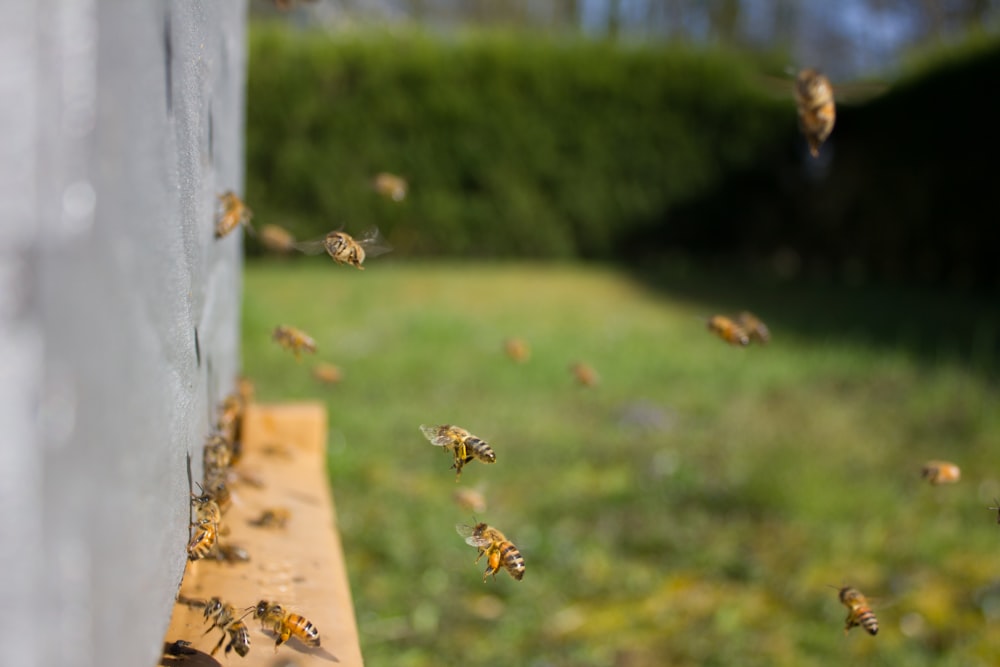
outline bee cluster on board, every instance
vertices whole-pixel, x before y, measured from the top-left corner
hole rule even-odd
[[[229,485],[238,478],[233,469],[240,456],[242,414],[253,388],[242,382],[238,391],[226,399],[221,407],[216,432],[208,438],[204,448],[204,478],[199,495],[191,494],[194,534],[187,545],[188,558],[193,561],[212,556],[221,560],[248,560],[244,550],[221,541],[223,517],[230,502]],[[253,213],[235,193],[228,191],[219,196],[220,207],[214,236],[221,239],[242,225],[270,252],[277,254],[319,254],[326,252],[334,262],[364,271],[363,263],[392,249],[375,226],[354,237],[338,228],[317,239],[301,242],[280,225],[266,224],[256,231],[251,224]],[[243,620],[249,615],[277,637],[274,650],[293,636],[309,647],[320,646],[319,631],[304,617],[266,600],[240,610],[215,597],[207,601],[192,601],[188,604],[203,606],[207,632],[218,629],[222,634],[211,652],[213,656],[228,640],[224,651],[246,656],[250,646],[250,634]],[[836,117],[833,87],[827,77],[813,68],[800,70],[793,85],[799,125],[813,159],[832,133]],[[477,548],[476,563],[486,557],[483,581],[503,568],[516,580],[523,580],[526,561],[516,545],[499,530],[483,521],[454,526],[467,545]],[[497,456],[490,443],[455,424],[418,427],[427,440],[451,457],[457,483],[465,466],[474,461],[493,465]],[[717,314],[706,319],[707,330],[731,346],[767,345],[772,338],[768,326],[753,313],[744,310],[734,315]],[[853,585],[836,587],[839,602],[848,609],[844,634],[859,626],[872,636],[878,633],[879,623],[866,597]],[[299,328],[282,324],[273,329],[272,341],[297,357],[318,352],[315,339]],[[409,189],[405,179],[383,171],[372,178],[371,189],[379,195],[395,202],[404,200]],[[959,482],[961,470],[952,462],[935,460],[926,462],[920,473],[932,486]],[[478,514],[487,508],[482,491],[460,487],[452,495],[458,506]],[[514,363],[526,363],[532,355],[528,341],[512,336],[503,341],[503,350]],[[571,375],[580,386],[593,387],[599,383],[598,373],[589,365],[579,360],[568,367]],[[262,528],[282,528],[289,519],[288,512],[279,508],[264,511],[251,525]],[[343,376],[339,367],[322,361],[313,368],[313,376],[322,383],[337,384]],[[295,0],[274,0],[278,9],[289,9]],[[189,641],[173,642],[178,652],[188,651]],[[1000,524],[1000,501],[996,501],[998,516]]]

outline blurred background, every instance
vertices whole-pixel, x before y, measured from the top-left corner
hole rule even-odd
[[[366,659],[370,664],[677,665],[994,665],[1000,658],[1000,590],[994,496],[1000,496],[1000,318],[995,156],[1000,105],[1000,3],[981,0],[800,0],[467,0],[253,0],[249,44],[246,199],[257,229],[276,224],[303,241],[339,228],[362,239],[376,227],[394,251],[365,261],[365,271],[266,247],[262,233],[247,236],[243,363],[264,401],[321,397],[331,409],[330,469]],[[837,103],[837,125],[814,159],[799,131],[793,92],[796,71],[815,66],[831,78]],[[502,529],[523,552],[528,570],[520,583],[503,573],[486,583],[454,526],[474,516]],[[421,424],[457,423],[492,443],[497,464],[469,463],[459,482],[417,428]],[[707,317],[749,309],[765,320],[774,336],[769,345],[731,346],[706,332]],[[878,636],[843,631],[845,613],[833,589],[850,582],[869,594],[882,625]],[[277,324],[299,325],[316,338],[324,373],[294,360],[268,339]],[[931,486],[920,475],[928,459],[954,460],[963,470],[958,484]],[[479,491],[480,506],[452,500],[457,488]],[[512,338],[531,354],[510,354]]]

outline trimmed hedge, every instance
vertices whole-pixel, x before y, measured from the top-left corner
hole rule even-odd
[[[623,233],[649,225],[676,204],[712,193],[729,173],[760,161],[796,124],[789,98],[779,99],[754,87],[752,74],[760,70],[744,56],[720,52],[648,46],[624,47],[600,41],[478,33],[447,40],[412,31],[356,35],[297,32],[271,25],[254,25],[251,30],[247,130],[247,196],[257,221],[284,224],[300,238],[314,238],[337,226],[354,233],[376,224],[401,254],[543,257],[607,257],[617,254]],[[402,204],[381,199],[370,187],[370,179],[380,170],[400,174],[410,182],[410,193]]]

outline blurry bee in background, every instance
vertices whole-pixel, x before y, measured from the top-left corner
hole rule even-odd
[[[570,366],[570,371],[578,384],[585,387],[595,387],[599,382],[599,378],[595,370],[590,366],[582,362],[576,362]]]
[[[261,620],[261,628],[268,628],[278,635],[275,645],[275,653],[279,646],[293,636],[297,637],[305,645],[311,647],[320,647],[321,641],[318,629],[306,618],[298,614],[285,612],[280,604],[273,604],[261,599],[255,607],[251,607],[254,618]]]
[[[810,153],[813,157],[818,157],[820,147],[827,139],[831,133],[835,123],[835,106],[832,86],[825,75],[813,69],[803,69],[798,73],[795,86],[795,96],[800,126],[802,132],[808,142]]]
[[[485,495],[478,489],[458,488],[452,495],[454,501],[461,509],[474,513],[480,513],[486,510],[487,505]]]
[[[376,192],[380,195],[398,202],[403,200],[406,196],[408,187],[406,180],[393,174],[386,172],[382,172],[377,174],[373,180],[372,185]]]
[[[451,451],[454,456],[454,462],[452,468],[456,469],[456,482],[461,474],[462,467],[475,458],[484,463],[495,463],[496,459],[494,451],[488,443],[460,427],[452,425],[426,426],[421,424],[420,429],[427,439],[435,446],[444,447],[446,451]]]
[[[838,590],[839,599],[849,610],[846,620],[845,635],[854,627],[858,626],[862,627],[871,635],[876,635],[878,631],[878,623],[877,619],[864,595],[858,590],[849,586],[844,586]]]
[[[211,434],[203,447],[203,467],[205,479],[213,478],[226,472],[233,462],[233,454],[231,442],[220,434]]]
[[[235,563],[240,562],[250,562],[250,553],[243,547],[231,544],[221,544],[217,542],[214,554],[216,559],[223,562]]]
[[[337,366],[326,362],[315,365],[313,369],[313,376],[316,380],[325,384],[338,384],[342,379],[342,370]]]
[[[274,330],[271,338],[282,347],[292,351],[298,359],[303,350],[310,353],[316,353],[316,344],[313,338],[304,332],[294,327],[285,325],[279,325]]]
[[[507,356],[515,362],[520,363],[527,361],[530,357],[530,347],[528,343],[521,338],[511,337],[504,340],[504,350]]]
[[[741,327],[748,336],[751,341],[755,341],[766,345],[770,340],[770,334],[769,329],[764,322],[748,311],[743,311],[737,316],[736,321],[739,327]]]
[[[296,241],[293,235],[284,228],[274,224],[263,225],[258,234],[258,237],[262,245],[269,251],[281,254],[288,254],[295,250]]]
[[[475,563],[479,562],[483,555],[487,555],[487,568],[484,572],[483,582],[491,573],[494,577],[502,565],[514,579],[519,580],[523,579],[525,568],[524,559],[514,544],[509,540],[498,530],[484,523],[477,523],[475,527],[464,524],[456,524],[456,530],[468,545],[477,547],[479,552]]]
[[[216,426],[221,440],[228,446],[229,460],[226,467],[235,466],[242,454],[242,441],[243,421],[246,405],[244,399],[237,393],[227,395],[220,409]]]
[[[392,248],[377,229],[373,226],[356,239],[345,232],[335,231],[328,233],[324,239],[297,243],[294,247],[307,254],[316,254],[326,251],[335,262],[354,266],[360,270],[364,270],[363,264],[366,258],[373,257],[389,252]]]
[[[258,518],[249,522],[253,526],[264,528],[269,528],[284,529],[292,513],[286,508],[270,508],[263,510]]]
[[[714,333],[723,340],[732,345],[747,346],[750,341],[749,335],[741,326],[728,317],[721,315],[715,315],[708,320],[707,325],[708,330]]]
[[[227,479],[228,474],[226,470],[216,471],[211,472],[207,471],[204,478],[205,484],[205,493],[213,498],[223,514],[226,512],[231,504],[231,496]]]
[[[222,211],[218,218],[215,233],[216,238],[223,238],[241,225],[248,226],[252,217],[252,212],[234,192],[228,191],[219,196],[222,206]]]
[[[228,636],[229,642],[225,649],[226,656],[232,650],[242,657],[246,657],[250,647],[250,639],[247,627],[236,615],[236,609],[230,605],[222,602],[220,598],[214,597],[208,601],[204,611],[204,617],[206,621],[213,621],[204,634],[208,634],[213,628],[219,628],[222,632],[222,636],[210,653],[213,657]]]
[[[927,479],[930,484],[935,485],[959,482],[961,475],[960,468],[955,464],[947,461],[931,460],[926,463],[921,470],[921,474],[923,478]]]

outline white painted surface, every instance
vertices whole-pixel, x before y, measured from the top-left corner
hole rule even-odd
[[[185,560],[188,513],[186,455],[192,452],[200,478],[200,450],[215,403],[231,388],[239,367],[239,313],[242,261],[241,232],[217,242],[213,237],[216,195],[227,189],[242,191],[246,0],[35,0],[0,4],[0,435],[0,570],[5,604],[0,607],[0,624],[7,638],[0,664],[22,667],[156,665]]]

